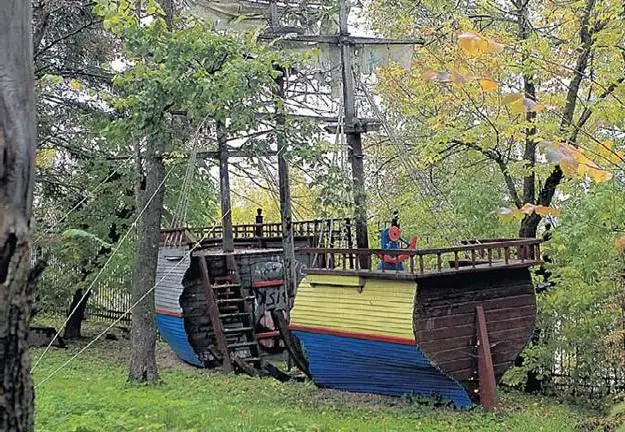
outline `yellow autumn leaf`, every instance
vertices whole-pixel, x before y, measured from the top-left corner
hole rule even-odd
[[[510,93],[502,97],[502,102],[507,105],[519,100],[524,96],[520,93]]]
[[[586,176],[593,181],[598,183],[605,182],[611,180],[613,176],[611,172],[607,171],[599,166],[599,165],[580,152],[577,158],[578,164],[577,174],[581,177]]]
[[[45,148],[43,149],[39,149],[36,154],[35,163],[36,167],[40,169],[47,169],[52,168],[55,158],[56,153],[53,149]]]
[[[550,207],[541,205],[536,205],[534,210],[536,214],[537,214],[544,217],[548,216],[552,216],[556,217],[561,215],[561,210]]]
[[[536,209],[536,205],[530,203],[526,203],[518,210],[521,212],[527,215],[531,215],[535,210]]]
[[[615,241],[614,246],[617,249],[622,251],[625,250],[625,236],[623,236],[621,237]]]
[[[498,88],[498,84],[494,80],[486,78],[487,79],[480,79],[479,81],[480,85],[484,91],[492,91],[497,89]]]
[[[461,49],[465,51],[465,53],[477,55],[483,53],[498,53],[502,51],[505,45],[481,36],[474,32],[465,32],[458,35],[458,43]]]
[[[625,157],[624,153],[616,149],[615,149],[613,140],[607,140],[601,143],[589,146],[589,150],[596,154],[600,162],[604,162],[609,164],[618,165],[622,164]]]
[[[514,114],[520,114],[525,112],[525,108],[523,104],[523,99],[519,99],[515,100],[509,104],[510,111]]]
[[[83,88],[82,84],[75,79],[71,79],[70,82],[70,84],[71,88],[77,91],[81,91]]]
[[[458,44],[465,52],[470,54],[475,53],[480,50],[480,42],[482,47],[486,47],[488,44],[481,43],[481,39],[476,33],[472,32],[466,32],[458,35]]]

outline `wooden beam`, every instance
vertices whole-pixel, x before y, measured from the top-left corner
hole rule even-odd
[[[390,39],[369,37],[353,36],[346,35],[342,37],[339,35],[304,35],[290,36],[277,32],[267,32],[260,35],[258,39],[265,40],[273,40],[281,38],[286,42],[297,42],[318,43],[333,44],[340,45],[342,40],[350,44],[381,45],[425,45],[425,39]]]
[[[343,133],[358,133],[358,134],[378,131],[382,125],[377,121],[366,120],[362,120],[356,119],[351,127],[346,125],[341,128]],[[338,124],[329,124],[324,127],[324,130],[329,133],[336,134],[338,129]]]
[[[218,349],[220,350],[223,356],[223,361],[222,366],[225,372],[229,373],[233,371],[231,360],[228,349],[226,337],[225,337],[221,320],[219,314],[217,299],[210,283],[210,280],[208,268],[205,257],[201,257],[199,258],[203,290],[207,301],[209,316],[214,333]]]
[[[354,87],[352,42],[350,41],[347,22],[348,18],[345,0],[339,0],[339,34],[338,39],[341,49],[341,66],[343,85],[343,97],[344,105],[346,134],[348,147],[348,157],[351,163],[353,184],[352,183],[357,248],[368,249],[368,238],[366,196],[364,180],[364,169],[361,133],[356,130],[355,117],[355,87]],[[360,268],[365,269],[370,268],[370,257],[363,254],[360,258]]]
[[[246,158],[261,157],[274,156],[278,153],[272,150],[266,151],[261,155],[253,155],[244,151],[246,150],[237,149],[235,150],[225,150],[223,153],[226,158]],[[205,151],[203,152],[198,152],[196,156],[202,159],[220,159],[220,151]]]
[[[276,118],[276,125],[278,153],[279,194],[280,198],[281,230],[283,258],[284,288],[288,298],[294,297],[296,288],[295,259],[291,204],[291,198],[289,176],[289,167],[286,159],[287,145],[288,145],[284,130],[285,124],[285,116],[279,113]],[[276,78],[276,83],[275,94],[278,100],[284,101],[285,95],[284,71]],[[285,313],[289,314],[288,308]]]
[[[476,307],[477,332],[478,352],[478,367],[480,403],[486,411],[493,411],[497,404],[497,393],[495,376],[489,339],[483,307],[481,305]]]

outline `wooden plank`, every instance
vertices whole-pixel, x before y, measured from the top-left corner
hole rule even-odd
[[[531,316],[535,316],[536,311],[536,307],[533,303],[528,305],[513,307],[507,307],[494,309],[488,309],[488,306],[485,307],[485,315],[488,320],[495,319],[499,316],[504,316],[508,318],[515,318]],[[474,314],[468,313],[460,314],[457,313],[450,315],[429,317],[426,322],[426,328],[431,329],[439,329],[456,326],[458,322],[467,322],[474,319]]]
[[[271,310],[271,316],[273,321],[281,336],[285,346],[296,366],[310,379],[312,379],[309,368],[308,362],[304,354],[301,346],[298,340],[292,334],[289,329],[289,324],[282,312],[283,311]]]
[[[358,276],[350,275],[322,274],[309,274],[306,278],[307,282],[312,286],[319,285],[328,286],[351,287],[361,287],[364,285],[364,281]]]
[[[495,298],[484,301],[483,304],[487,307],[506,309],[516,307],[520,307],[531,306],[536,307],[536,299],[534,294],[528,294],[530,293],[502,298]],[[450,304],[429,304],[427,316],[432,317],[447,316],[453,314],[459,314],[460,315],[468,313],[472,310],[474,310],[475,302],[471,300]]]
[[[283,285],[285,280],[281,279],[275,279],[277,280],[272,280],[256,281],[252,282],[252,288],[264,288],[279,287]]]
[[[233,368],[228,349],[227,342],[219,314],[216,297],[210,283],[210,278],[206,258],[199,258],[203,290],[207,301],[210,319],[218,348],[223,356],[223,362],[222,366],[225,372],[232,372]]]
[[[480,402],[486,411],[493,411],[497,404],[497,394],[495,376],[486,321],[483,308],[481,305],[476,308],[477,329],[478,351],[478,366]]]
[[[348,14],[346,6],[346,0],[339,0],[339,33],[337,40],[341,51],[341,65],[343,100],[345,118],[344,126],[350,130],[346,135],[348,150],[348,158],[351,164],[352,172],[352,182],[354,213],[354,222],[356,230],[356,239],[357,247],[363,249],[368,248],[368,236],[365,181],[364,176],[364,166],[361,133],[355,127],[356,112],[353,67],[353,46],[345,39],[349,37],[348,24]],[[361,255],[359,259],[360,268],[370,268],[371,255]]]
[[[470,267],[460,267],[459,269],[449,268],[443,268],[440,272],[436,270],[429,270],[425,269],[422,273],[411,273],[407,271],[399,271],[389,270],[385,271],[371,270],[348,270],[332,269],[310,268],[301,270],[305,274],[318,274],[353,275],[372,278],[400,280],[413,280],[429,278],[458,274],[462,274],[479,273],[491,271],[495,269],[519,269],[531,267],[541,263],[540,261],[526,261],[524,262],[512,260],[508,264],[502,263],[493,263],[492,267],[489,264],[479,265],[474,268]]]

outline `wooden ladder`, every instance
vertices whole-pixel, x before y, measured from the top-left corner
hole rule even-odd
[[[250,373],[261,368],[260,348],[254,330],[254,320],[252,303],[255,296],[244,296],[237,272],[231,268],[226,276],[215,276],[212,284],[205,257],[200,257],[200,266],[204,293],[208,303],[209,316],[215,337],[216,345],[221,355],[222,367],[225,372],[230,372],[234,370],[233,363],[246,372]]]

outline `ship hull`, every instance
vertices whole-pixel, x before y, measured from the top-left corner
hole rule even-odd
[[[299,287],[291,317],[290,331],[298,338],[308,362],[312,379],[319,386],[349,391],[399,396],[406,395],[432,397],[451,401],[457,408],[467,409],[480,400],[477,394],[477,348],[475,321],[475,307],[482,304],[493,331],[492,350],[497,380],[508,369],[527,343],[533,330],[536,311],[535,298],[528,269],[498,270],[473,275],[413,277],[404,274],[395,279],[387,275],[344,274],[328,272],[309,273]]]
[[[356,337],[300,330],[293,328],[293,334],[299,339],[309,363],[309,370],[314,381],[317,386],[353,392],[379,394],[393,396],[438,396],[451,401],[459,408],[469,408],[472,403],[465,389],[456,381],[446,376],[433,366],[414,344],[396,343],[365,338],[360,335]]]

